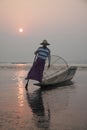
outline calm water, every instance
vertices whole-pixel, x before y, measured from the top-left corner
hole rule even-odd
[[[74,84],[69,85],[60,87],[56,87],[52,89],[42,91],[38,86],[33,85],[33,82],[36,82],[31,80],[29,84],[29,88],[28,92],[26,92],[24,87],[26,82],[25,82],[24,78],[25,78],[29,68],[24,65],[18,64],[20,65],[16,65],[0,66],[0,130],[87,130],[87,79],[87,68],[83,66],[83,69],[78,69],[76,74],[74,78],[73,79]]]

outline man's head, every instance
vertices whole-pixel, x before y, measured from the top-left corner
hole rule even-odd
[[[51,45],[46,41],[48,40],[43,40],[43,42],[39,44],[44,46]]]

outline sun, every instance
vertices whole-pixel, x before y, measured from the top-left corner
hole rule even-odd
[[[19,28],[19,32],[22,33],[23,32],[23,28]]]

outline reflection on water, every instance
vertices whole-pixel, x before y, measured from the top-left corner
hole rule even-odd
[[[50,87],[44,90],[38,89],[38,85],[37,87],[33,85],[32,86],[32,82],[29,82],[29,90],[27,94],[24,88],[24,77],[26,76],[26,72],[28,72],[24,69],[18,69],[14,68],[16,69],[1,69],[0,72],[0,130],[87,130],[87,106],[86,102],[87,96],[87,79],[86,81],[87,73],[86,68],[82,68],[81,70],[78,70],[73,80],[74,82],[75,80],[74,84],[70,83],[66,85],[60,87],[56,86],[50,89],[51,85]]]
[[[15,77],[17,81],[18,89],[17,91],[18,103],[21,108],[24,104],[24,92],[23,88],[24,86],[23,82],[23,78],[25,74],[25,71],[21,70],[19,72],[18,70],[15,74]]]
[[[31,93],[27,92],[27,99],[29,106],[30,107],[31,107],[33,114],[33,120],[37,127],[40,128],[48,129],[50,124],[50,111],[49,107],[46,111],[45,109],[42,96],[42,93],[40,89],[36,90],[38,91],[34,91],[34,93]]]
[[[24,100],[23,91],[23,87],[19,86],[22,85],[23,86],[22,82],[20,81],[19,81],[18,94],[18,100],[19,106],[23,106],[24,104]]]

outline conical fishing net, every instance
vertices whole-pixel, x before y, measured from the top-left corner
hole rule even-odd
[[[42,81],[45,82],[49,80],[50,79],[54,80],[52,79],[56,78],[56,76],[60,75],[60,74],[68,69],[68,65],[66,61],[61,57],[60,56],[52,55],[51,57],[51,61],[50,68],[48,68],[48,59],[47,59],[44,71],[43,76],[43,77]]]

